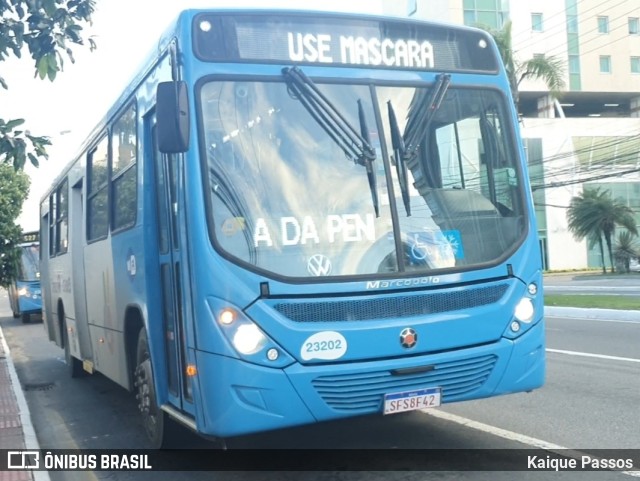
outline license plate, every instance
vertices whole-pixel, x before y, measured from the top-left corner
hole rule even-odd
[[[395,393],[386,394],[384,398],[384,414],[392,414],[420,409],[436,407],[440,405],[441,399],[441,388],[431,388]]]

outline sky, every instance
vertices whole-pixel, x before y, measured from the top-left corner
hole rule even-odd
[[[22,59],[10,59],[0,64],[0,71],[9,85],[9,91],[0,90],[0,118],[9,119],[22,118],[26,120],[25,128],[35,135],[49,135],[53,144],[49,149],[50,160],[43,160],[39,168],[27,167],[26,172],[31,176],[31,190],[18,221],[24,231],[37,230],[39,203],[42,196],[62,169],[78,151],[81,144],[128,83],[144,60],[154,47],[161,34],[180,10],[193,7],[250,8],[282,8],[343,11],[379,14],[382,10],[382,0],[189,0],[175,2],[149,0],[97,0],[96,10],[92,18],[93,24],[86,29],[85,35],[93,35],[98,47],[92,52],[81,46],[72,47],[76,63],[65,60],[64,71],[53,81],[34,79],[34,62],[26,53]]]

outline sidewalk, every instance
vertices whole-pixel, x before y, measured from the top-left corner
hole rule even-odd
[[[10,355],[10,351],[0,326],[0,450],[40,449],[38,441],[32,424],[28,406]],[[0,481],[49,481],[49,474],[45,471],[0,471]]]

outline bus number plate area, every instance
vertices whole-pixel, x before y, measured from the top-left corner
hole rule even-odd
[[[426,389],[386,394],[384,398],[384,414],[392,414],[409,411],[440,406],[441,400],[441,388],[428,388]]]

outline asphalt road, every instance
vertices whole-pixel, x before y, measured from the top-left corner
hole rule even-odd
[[[406,448],[410,449],[451,448],[527,448],[537,446],[564,447],[586,451],[602,448],[640,448],[640,322],[593,321],[548,318],[548,372],[546,386],[534,392],[444,406],[430,413],[416,412],[388,417],[370,417],[267,433],[230,440],[230,448]],[[149,448],[140,426],[134,399],[129,393],[100,375],[76,379],[68,378],[62,350],[47,341],[42,324],[23,324],[11,318],[8,305],[0,292],[0,321],[29,404],[34,425],[42,448]],[[226,480],[401,480],[446,479],[502,480],[521,479],[621,480],[632,479],[629,475],[617,472],[418,472],[325,472],[216,473],[214,478]],[[213,473],[175,472],[136,473],[132,472],[52,472],[51,481],[138,480],[210,480]],[[213,447],[188,435],[184,440],[194,447]]]
[[[445,411],[570,448],[589,449],[640,448],[640,332],[640,319],[636,322],[628,322],[547,318],[547,379],[544,388],[529,394],[521,394],[448,406]]]

